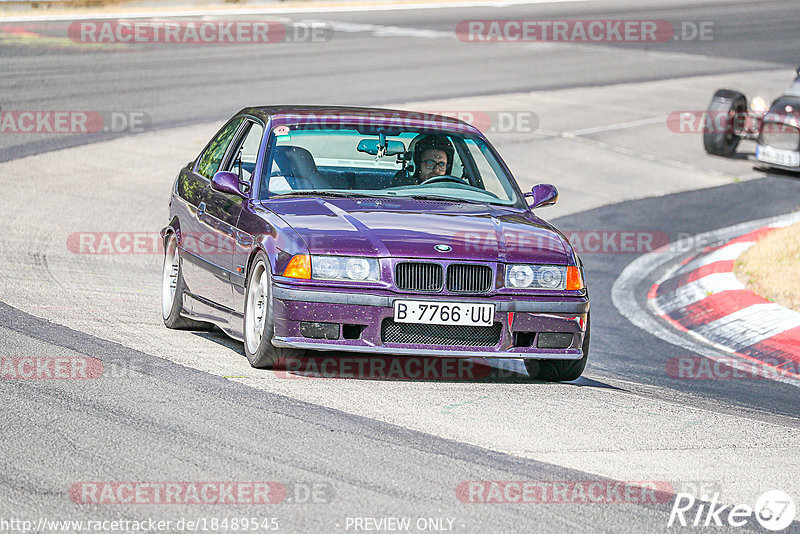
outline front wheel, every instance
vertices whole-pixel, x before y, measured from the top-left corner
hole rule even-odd
[[[554,382],[577,380],[582,374],[587,363],[590,339],[590,314],[587,314],[586,330],[584,336],[582,346],[583,357],[577,360],[524,360],[526,369],[531,379],[535,379]]]
[[[286,360],[300,356],[304,351],[274,347],[271,342],[274,334],[274,309],[272,297],[272,279],[266,256],[262,253],[258,253],[253,263],[247,280],[244,319],[244,343],[246,356],[252,367],[256,368],[269,369],[285,365]]]
[[[715,93],[708,108],[706,123],[703,133],[704,150],[709,154],[725,157],[733,157],[741,138],[737,130],[741,131],[747,110],[747,103],[744,95],[736,91],[722,89]]]

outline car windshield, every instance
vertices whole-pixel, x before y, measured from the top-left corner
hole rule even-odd
[[[324,129],[313,125],[309,126],[280,126],[273,130],[274,142],[270,161],[264,167],[260,191],[261,199],[279,196],[325,194],[333,196],[361,196],[430,198],[505,205],[515,205],[519,198],[515,186],[485,141],[478,137],[447,132],[411,131],[372,127],[334,128]]]

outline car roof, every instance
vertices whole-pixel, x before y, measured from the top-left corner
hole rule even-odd
[[[265,121],[271,120],[279,124],[287,123],[302,124],[321,122],[331,122],[332,117],[344,123],[366,123],[374,126],[384,124],[388,126],[400,124],[414,128],[428,128],[481,134],[475,127],[464,121],[450,117],[429,113],[394,109],[345,106],[274,105],[270,106],[247,107],[241,110],[239,114],[246,113],[260,118]]]

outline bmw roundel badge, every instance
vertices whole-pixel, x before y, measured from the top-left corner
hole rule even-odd
[[[436,251],[444,253],[449,252],[453,249],[449,246],[444,244],[438,244],[434,247]]]

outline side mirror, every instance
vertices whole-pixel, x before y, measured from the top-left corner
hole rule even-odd
[[[540,207],[549,206],[556,204],[558,197],[558,192],[555,186],[550,184],[539,184],[534,186],[533,187],[530,193],[526,193],[524,197],[533,199],[530,208],[533,209]]]
[[[228,194],[236,195],[243,198],[247,197],[240,189],[240,184],[238,175],[236,173],[225,171],[219,171],[212,177],[211,186],[213,190]]]

